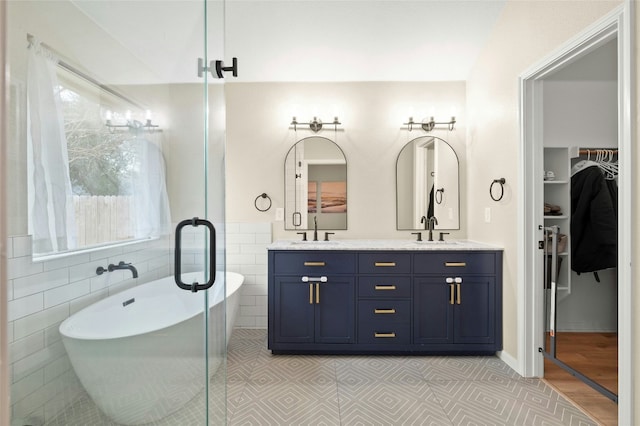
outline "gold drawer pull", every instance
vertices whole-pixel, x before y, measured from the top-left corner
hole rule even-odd
[[[381,333],[375,332],[374,335],[375,338],[395,338],[396,336],[395,332],[387,333]]]
[[[313,304],[313,284],[311,283],[309,283],[309,304]]]
[[[396,286],[394,285],[375,285],[375,290],[396,290]]]
[[[395,314],[397,310],[393,309],[374,309],[374,313],[377,314]]]
[[[322,266],[320,267],[326,266],[326,263],[324,262],[304,262],[304,266],[311,266],[313,267],[318,266]]]
[[[448,267],[466,267],[466,262],[445,262],[445,266]]]
[[[377,267],[395,267],[396,265],[396,263],[394,262],[376,262],[373,264]]]
[[[455,291],[454,284],[451,283],[449,284],[450,288],[450,297],[449,302],[452,306],[454,303]]]

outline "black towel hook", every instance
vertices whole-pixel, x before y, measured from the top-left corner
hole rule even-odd
[[[489,192],[491,197],[494,201],[499,201],[503,198],[504,192],[504,185],[507,179],[503,178],[499,178],[501,179],[494,179],[492,183],[491,184]],[[501,184],[500,185],[500,194],[498,198],[494,197],[493,192],[493,185],[497,183]]]
[[[259,211],[261,212],[265,212],[269,210],[270,209],[272,205],[272,201],[270,197],[265,193],[261,193],[263,194],[258,195],[254,201],[255,208]],[[262,209],[258,206],[258,201],[260,198],[267,199],[268,201],[268,205],[266,208]]]

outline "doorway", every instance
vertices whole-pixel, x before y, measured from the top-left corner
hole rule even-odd
[[[563,260],[559,270],[554,268],[557,278],[556,309],[563,309],[565,332],[570,328],[567,321],[568,307],[572,305],[571,297],[584,292],[585,288],[575,289],[576,280],[588,279],[587,274],[579,277],[572,271],[570,227],[571,168],[580,160],[580,149],[587,139],[584,132],[578,143],[570,143],[576,129],[566,124],[573,120],[585,120],[586,116],[574,115],[579,108],[565,109],[560,114],[549,101],[555,95],[548,90],[554,86],[563,86],[562,80],[573,73],[572,81],[582,85],[586,81],[585,68],[574,68],[583,65],[601,54],[614,54],[616,67],[613,97],[616,112],[608,128],[612,136],[604,147],[620,149],[618,185],[618,268],[608,280],[610,306],[602,307],[609,328],[618,329],[618,388],[616,393],[620,395],[618,409],[620,424],[632,424],[631,346],[633,341],[630,328],[631,308],[630,292],[631,224],[631,144],[629,114],[631,106],[627,95],[630,85],[630,36],[628,26],[629,10],[621,7],[521,76],[522,142],[522,190],[525,215],[521,232],[523,266],[521,270],[524,309],[520,318],[525,325],[519,348],[524,352],[523,369],[526,375],[544,377],[544,357],[540,348],[547,348],[545,337],[550,330],[546,293],[544,282],[544,256],[537,243],[545,240],[544,230],[553,225],[559,226],[568,237],[568,247],[558,258]],[[557,217],[545,213],[542,207],[546,202]],[[554,183],[545,179],[545,171],[553,171],[552,178]],[[551,132],[555,120],[563,125]],[[603,143],[603,137],[596,137],[597,144]],[[560,134],[560,143],[552,139]]]

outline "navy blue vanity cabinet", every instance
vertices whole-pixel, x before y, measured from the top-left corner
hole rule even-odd
[[[358,344],[371,345],[383,345],[387,348],[397,348],[401,345],[410,345],[411,338],[411,254],[407,252],[377,252],[358,253],[358,319],[357,323],[358,335],[357,340]]]
[[[316,251],[269,251],[269,348],[276,353],[280,351],[311,351],[316,350],[327,344],[349,344],[355,342],[355,254],[348,252]]]
[[[306,250],[269,250],[269,348],[273,353],[400,354],[492,354],[502,349],[502,251],[489,249],[475,250]]]
[[[495,352],[502,349],[502,299],[501,284],[502,253],[498,251],[492,252],[455,252],[420,253],[415,255],[413,290],[414,323],[413,340],[414,344],[435,350],[452,350],[464,352]]]

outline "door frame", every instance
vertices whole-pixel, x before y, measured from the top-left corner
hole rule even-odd
[[[623,4],[520,75],[519,81],[520,97],[520,153],[519,192],[524,195],[519,199],[518,236],[518,320],[519,324],[518,343],[518,368],[524,377],[541,377],[544,373],[544,359],[537,349],[543,346],[543,287],[535,284],[542,281],[542,261],[538,248],[538,241],[544,238],[539,226],[543,224],[541,206],[543,202],[542,97],[542,86],[545,77],[617,36],[618,46],[618,146],[625,154],[620,156],[619,192],[618,271],[618,396],[618,424],[634,424],[634,370],[633,295],[632,244],[637,228],[633,222],[634,185],[632,168],[636,157],[636,150],[632,142],[633,119],[635,115],[635,107],[633,103],[635,84],[633,70],[633,29],[634,9],[632,0],[625,0]]]
[[[10,400],[8,355],[8,316],[6,307],[8,306],[8,285],[6,269],[7,265],[7,250],[5,246],[7,241],[6,222],[6,195],[5,191],[6,185],[6,169],[3,164],[0,171],[0,425],[9,424],[11,411]],[[0,157],[6,162],[7,132],[7,96],[6,91],[8,80],[7,74],[4,70],[0,75]],[[7,4],[3,0],[0,4],[0,62],[5,67],[7,55]]]

